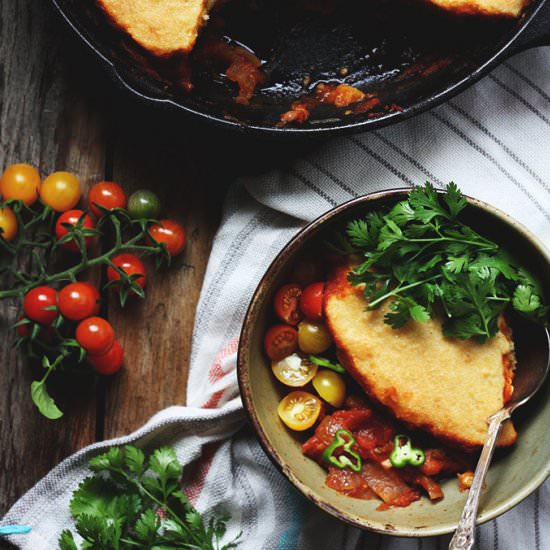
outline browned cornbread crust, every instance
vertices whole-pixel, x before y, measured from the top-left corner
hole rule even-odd
[[[428,2],[440,8],[460,14],[470,15],[498,16],[503,17],[518,17],[521,13],[524,7],[528,4],[529,0],[428,0]]]
[[[444,337],[440,320],[435,319],[425,323],[411,322],[397,331],[382,321],[387,308],[368,311],[361,287],[352,287],[347,280],[348,266],[342,266],[335,270],[326,287],[324,307],[327,323],[335,341],[341,361],[370,397],[391,410],[396,417],[412,427],[421,428],[450,443],[470,450],[483,445],[487,429],[487,418],[504,405],[504,358],[513,354],[513,342],[501,332],[485,344]],[[508,422],[504,426],[498,440],[498,446],[510,446],[516,441],[517,434],[512,423]]]
[[[155,56],[166,56],[178,53],[185,53],[191,51],[195,44],[199,31],[208,19],[207,11],[213,3],[212,0],[97,0],[98,4],[106,13],[115,26],[128,34],[139,44]]]

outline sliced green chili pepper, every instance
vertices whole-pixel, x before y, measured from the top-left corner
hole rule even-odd
[[[323,452],[323,459],[329,463],[339,468],[349,468],[355,472],[361,471],[362,463],[360,455],[356,452],[352,450],[352,446],[357,442],[350,431],[343,429],[336,431],[332,444]],[[336,457],[334,453],[341,450],[343,452]]]
[[[419,467],[424,464],[426,457],[424,452],[420,449],[412,447],[411,438],[404,435],[396,435],[394,439],[394,448],[389,458],[392,465],[397,468],[402,468],[408,465]],[[405,440],[405,444],[401,444],[402,440]]]

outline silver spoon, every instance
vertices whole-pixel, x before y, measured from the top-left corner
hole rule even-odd
[[[449,546],[449,550],[468,550],[473,549],[478,508],[485,477],[495,450],[495,444],[503,422],[509,419],[514,411],[529,400],[541,387],[548,373],[550,366],[550,333],[543,327],[523,320],[519,320],[514,323],[513,330],[517,361],[517,368],[514,380],[514,390],[510,401],[500,410],[488,418],[488,430],[485,442],[477,464],[474,477],[460,521]]]

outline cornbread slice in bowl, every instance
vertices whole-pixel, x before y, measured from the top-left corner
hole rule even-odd
[[[387,306],[370,311],[360,286],[353,287],[346,278],[351,266],[344,265],[335,269],[326,286],[325,310],[327,322],[336,344],[340,361],[371,398],[390,409],[395,417],[410,426],[424,429],[439,438],[464,448],[475,448],[483,445],[487,429],[486,418],[504,406],[506,367],[514,364],[513,341],[502,330],[487,343],[481,344],[473,340],[460,340],[443,336],[441,319],[433,319],[424,323],[409,323],[397,331],[384,322]],[[511,421],[503,426],[498,442],[499,446],[511,446],[516,440],[517,434]]]
[[[243,401],[251,422],[265,451],[286,477],[310,500],[325,511],[358,527],[399,536],[421,536],[445,534],[455,530],[467,493],[461,493],[455,478],[442,482],[445,499],[435,504],[424,497],[404,508],[392,507],[380,510],[378,501],[354,499],[338,493],[325,485],[326,469],[302,454],[301,445],[308,436],[287,431],[275,412],[284,392],[273,376],[263,349],[263,340],[266,329],[273,322],[272,301],[277,290],[286,282],[293,267],[304,255],[309,254],[353,219],[362,217],[368,212],[390,207],[404,198],[408,190],[393,190],[361,197],[332,210],[308,226],[288,244],[270,266],[255,292],[246,316],[239,347],[238,374]],[[502,452],[490,470],[478,520],[484,522],[508,510],[533,492],[550,475],[550,443],[546,435],[546,428],[550,415],[550,393],[548,383],[533,402],[513,417],[518,434],[517,443]],[[466,222],[487,237],[505,245],[507,250],[523,265],[539,278],[547,295],[550,289],[550,254],[525,228],[495,208],[474,199],[469,199],[465,213]],[[517,348],[518,368],[525,362],[536,360],[534,354],[541,351],[522,345]]]

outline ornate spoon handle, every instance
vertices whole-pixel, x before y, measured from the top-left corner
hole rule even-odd
[[[502,409],[488,419],[489,425],[487,436],[478,462],[476,468],[474,477],[460,521],[449,546],[449,550],[472,550],[475,538],[475,530],[479,501],[481,494],[485,477],[494,453],[496,441],[503,422],[510,417],[510,411],[506,409]]]

